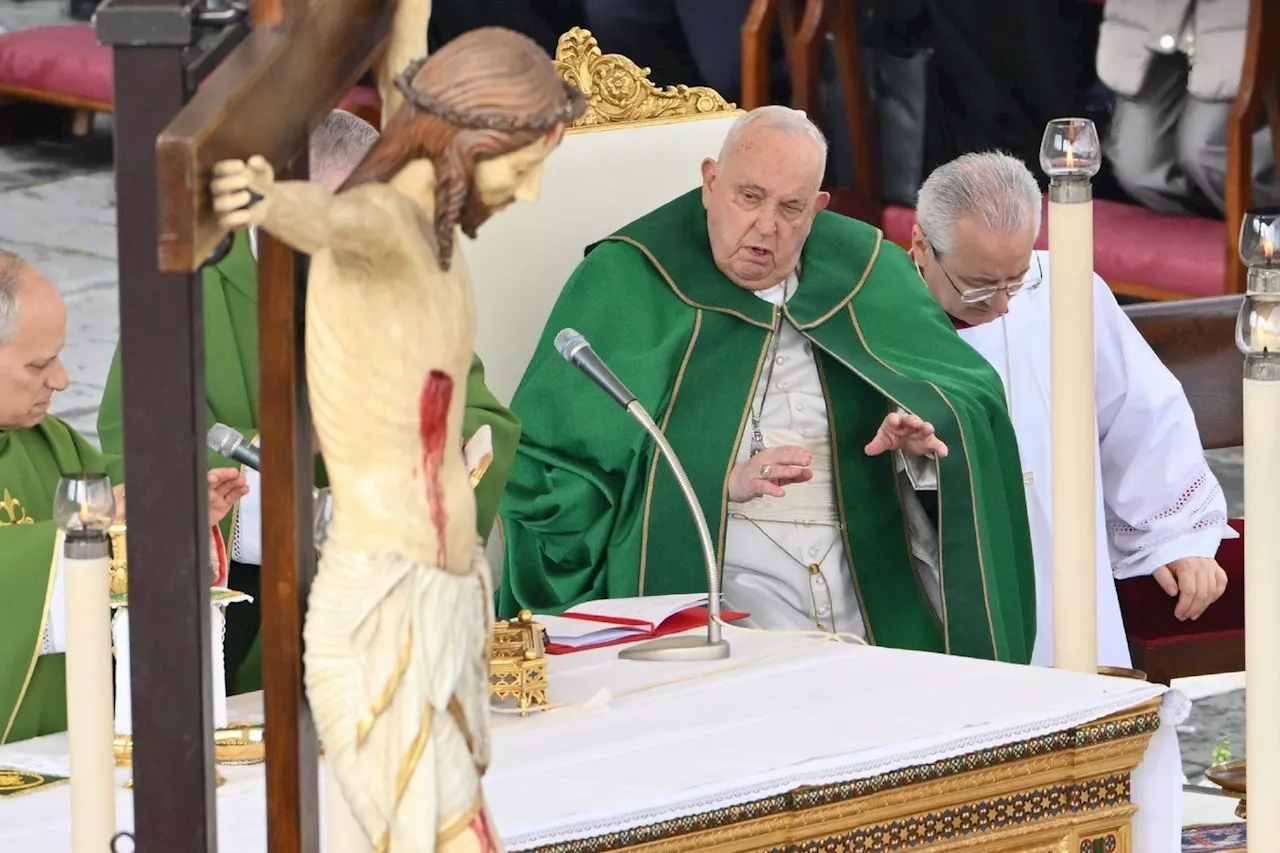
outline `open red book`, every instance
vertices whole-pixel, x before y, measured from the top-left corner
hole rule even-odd
[[[535,615],[534,620],[545,628],[547,635],[547,654],[560,654],[656,638],[707,626],[708,619],[707,595],[687,594],[599,600],[578,605],[557,616]],[[721,610],[721,617],[726,623],[747,618],[747,613]]]

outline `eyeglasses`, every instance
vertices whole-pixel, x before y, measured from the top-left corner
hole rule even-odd
[[[930,243],[930,247],[940,268],[953,288],[959,295],[964,304],[975,304],[987,302],[999,293],[1004,293],[1009,299],[1021,292],[1033,290],[1043,282],[1043,272],[1039,252],[1033,252],[1034,266],[1030,268],[1021,280],[1000,285],[960,287],[941,261],[938,251]]]

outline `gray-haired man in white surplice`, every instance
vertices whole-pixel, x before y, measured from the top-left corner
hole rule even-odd
[[[983,354],[1002,377],[1022,459],[1037,576],[1037,637],[1032,662],[1053,665],[1049,252],[1034,250],[1042,213],[1040,189],[1024,162],[1003,153],[970,153],[935,169],[920,189],[911,251],[926,283],[966,341]],[[1168,594],[1178,619],[1195,619],[1224,592],[1227,577],[1214,559],[1222,538],[1232,536],[1219,483],[1207,465],[1192,411],[1180,386],[1125,315],[1104,281],[1094,274],[1094,295],[1098,464],[1098,629],[1100,665],[1129,667],[1130,661],[1114,580],[1147,575]]]

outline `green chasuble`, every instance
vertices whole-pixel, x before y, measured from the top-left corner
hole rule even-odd
[[[713,263],[698,190],[653,211],[592,248],[562,291],[511,406],[523,422],[523,436],[502,509],[507,555],[496,607],[501,618],[523,608],[553,614],[587,599],[706,591],[697,533],[678,485],[650,440],[633,419],[558,356],[551,339],[564,326],[579,330],[661,425],[686,468],[717,542],[723,570],[728,478],[763,367],[777,310],[813,344],[827,402],[836,482],[834,499],[845,526],[845,552],[870,643],[1024,663],[1030,659],[1035,632],[1034,572],[1018,447],[997,373],[955,331],[906,254],[869,225],[828,212],[819,213],[802,254],[797,291],[781,309],[732,284]],[[951,452],[937,463],[942,614],[936,614],[917,580],[900,503],[894,453],[867,458],[863,450],[887,414],[900,407],[929,421]]]
[[[53,589],[58,530],[53,520],[53,500],[62,473],[108,473],[115,484],[122,481],[120,458],[103,456],[61,420],[49,415],[38,427],[0,432],[0,619],[4,640],[0,648],[0,744],[66,730],[65,664],[63,654],[41,655]]]
[[[258,363],[257,264],[246,232],[239,232],[227,257],[203,271],[207,425],[222,422],[251,439],[258,435]],[[493,459],[476,489],[478,531],[486,539],[493,525],[520,436],[520,424],[513,414],[498,402],[485,383],[484,368],[479,358],[474,356],[468,378],[463,440],[468,440],[485,423],[492,429]],[[120,350],[117,346],[105,387],[98,418],[99,439],[105,452],[123,453],[123,424]],[[209,451],[209,467],[238,467],[238,463]],[[221,524],[228,543],[232,541],[231,531],[232,513]],[[324,485],[323,467],[318,467],[317,484]]]

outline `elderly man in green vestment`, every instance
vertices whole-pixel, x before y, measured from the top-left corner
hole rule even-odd
[[[661,425],[686,467],[717,542],[726,606],[749,612],[757,627],[856,634],[870,643],[1026,663],[1035,637],[1034,574],[1018,450],[999,379],[989,365],[960,340],[907,256],[871,226],[824,211],[825,139],[803,112],[768,106],[742,116],[730,131],[718,159],[702,163],[703,185],[594,244],[562,292],[512,404],[525,430],[502,509],[506,542],[504,576],[496,599],[500,617],[525,608],[551,614],[588,599],[706,591],[706,577],[694,526],[675,481],[638,425],[558,357],[551,340],[563,326],[581,331]]]
[[[66,710],[64,648],[65,628],[58,530],[53,519],[53,500],[63,473],[107,473],[117,485],[123,480],[121,458],[100,453],[64,422],[48,414],[53,395],[67,387],[68,377],[59,355],[65,339],[65,308],[55,287],[17,255],[0,250],[0,622],[4,627],[4,642],[0,647],[0,744],[65,730]],[[245,481],[234,468],[210,471],[209,504],[214,585],[225,584],[227,564],[217,524],[246,489]],[[123,510],[124,486],[116,485],[118,512]]]
[[[258,341],[256,231],[238,232],[227,254],[202,273],[206,362],[206,407],[209,426],[220,422],[255,440],[258,434]],[[255,599],[228,609],[225,637],[226,667],[229,690],[236,693],[261,689],[258,596],[260,585],[260,491],[255,489],[222,526],[232,551],[231,585]],[[520,421],[495,398],[485,384],[484,367],[478,357],[473,360],[468,380],[463,432],[467,441],[485,425],[490,429],[492,458],[476,486],[477,531],[485,539],[493,526],[520,435]],[[379,137],[374,126],[345,111],[333,111],[313,133],[308,144],[313,179],[335,193]],[[120,356],[118,347],[106,383],[98,418],[99,435],[104,451],[123,452],[123,413],[121,407]],[[210,467],[235,464],[210,450]],[[323,464],[318,462],[318,483],[324,484]],[[256,485],[256,472],[246,471],[250,486]]]

